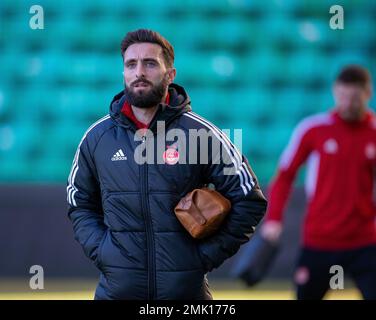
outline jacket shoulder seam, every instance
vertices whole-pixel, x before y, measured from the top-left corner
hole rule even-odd
[[[94,154],[98,145],[100,141],[104,135],[108,131],[116,126],[116,124],[112,124],[111,126],[103,131],[100,136],[96,142],[92,153]]]

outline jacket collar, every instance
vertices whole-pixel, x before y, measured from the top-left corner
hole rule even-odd
[[[170,98],[169,104],[161,103],[158,105],[158,109],[154,117],[149,125],[149,129],[153,131],[156,130],[157,121],[165,121],[166,128],[175,118],[186,112],[191,111],[190,99],[184,88],[176,84],[170,84],[168,91]],[[115,95],[110,105],[110,115],[118,124],[133,130],[136,131],[137,129],[136,125],[126,116],[121,112],[123,106],[127,99],[124,90]]]

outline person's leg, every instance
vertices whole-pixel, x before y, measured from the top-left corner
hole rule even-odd
[[[376,300],[376,245],[351,251],[351,261],[349,264],[349,272],[361,292],[364,299],[371,300]]]
[[[329,273],[330,267],[335,264],[336,252],[328,252],[303,248],[300,253],[294,277],[294,282],[296,289],[297,300],[318,300],[323,298],[329,287],[329,283],[331,274]]]

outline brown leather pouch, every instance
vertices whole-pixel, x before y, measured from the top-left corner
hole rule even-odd
[[[175,208],[174,210],[177,217],[188,232],[195,238],[201,239],[210,235],[217,230],[227,214],[228,214],[231,208],[231,202],[220,194],[219,192],[206,188],[195,189],[182,198]]]

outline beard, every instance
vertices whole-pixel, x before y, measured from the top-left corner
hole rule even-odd
[[[350,108],[340,111],[340,114],[343,119],[348,122],[357,122],[361,120],[364,115],[365,112],[363,107],[360,105],[355,105]]]
[[[129,103],[134,106],[140,108],[146,109],[151,108],[161,103],[169,84],[167,74],[166,74],[159,84],[154,85],[149,81],[145,79],[140,79],[133,82],[130,86],[126,86],[124,91]],[[139,90],[137,93],[133,88],[136,84],[141,82],[147,83],[151,88],[148,90]]]

